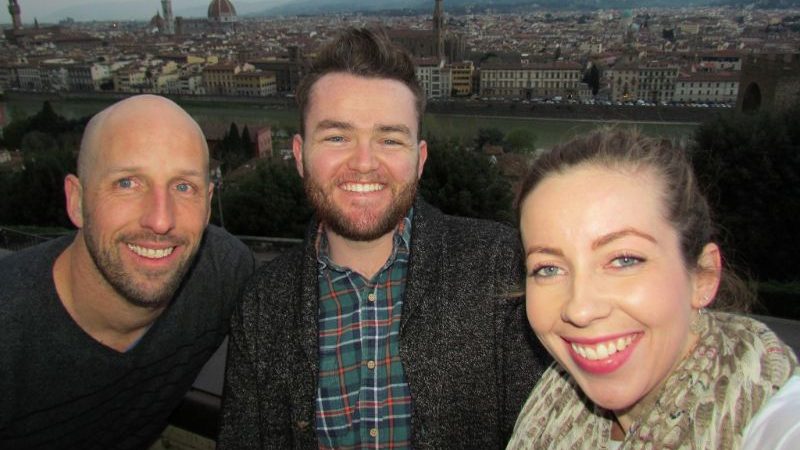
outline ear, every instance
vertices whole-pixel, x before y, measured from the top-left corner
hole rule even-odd
[[[82,199],[82,187],[79,179],[74,174],[68,174],[65,178],[64,187],[66,202],[66,207],[67,213],[71,221],[77,228],[81,229],[83,226]]]
[[[422,176],[424,165],[427,159],[428,154],[427,143],[425,140],[421,140],[418,145],[419,152],[418,171],[418,179]]]
[[[721,255],[719,247],[714,243],[708,243],[704,248],[698,260],[696,272],[694,276],[694,292],[692,302],[692,307],[698,309],[706,307],[710,305],[715,297],[721,280],[722,266]]]
[[[292,149],[295,161],[296,168],[301,178],[304,176],[303,155],[303,137],[299,134],[295,134],[293,138],[292,145]]]

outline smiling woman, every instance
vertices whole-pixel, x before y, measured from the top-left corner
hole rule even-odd
[[[705,311],[714,303],[724,306],[743,302],[747,295],[737,288],[737,278],[723,270],[720,248],[715,244],[709,209],[682,150],[641,136],[637,131],[604,129],[559,146],[537,158],[519,193],[520,227],[526,258],[527,317],[537,336],[556,360],[533,392],[520,415],[509,448],[638,448],[654,443],[669,448],[780,448],[774,439],[799,430],[783,427],[780,433],[762,432],[779,418],[800,416],[779,400],[787,395],[798,402],[799,371],[795,354],[764,325],[742,315]]]

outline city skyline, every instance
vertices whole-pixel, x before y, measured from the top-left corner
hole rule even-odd
[[[775,7],[786,8],[800,8],[800,0],[603,0],[599,2],[594,0],[486,0],[446,0],[446,9],[458,13],[507,12],[516,8],[539,10],[595,10],[600,9],[621,10],[659,7],[676,8],[687,7],[722,6],[727,5],[737,7],[754,6],[758,9]],[[127,20],[142,21],[149,20],[156,11],[161,11],[160,0],[59,0],[55,6],[48,0],[19,0],[23,25],[31,25],[36,20],[40,23],[55,23],[68,18],[78,21],[123,21]],[[261,16],[321,14],[336,12],[371,11],[407,9],[424,11],[434,4],[434,0],[352,0],[346,3],[339,0],[233,0],[238,16]],[[176,17],[196,18],[205,17],[210,0],[173,0],[173,10]],[[0,25],[11,24],[5,1],[0,1],[4,5],[0,10]]]
[[[107,0],[103,1],[83,0],[58,0],[55,8],[52,0],[19,0],[22,16],[23,25],[33,24],[35,18],[39,23],[55,23],[68,17],[79,21],[102,20],[149,20],[157,11],[162,12],[160,0]],[[210,0],[172,0],[175,16],[198,17],[205,17]],[[259,11],[286,3],[289,0],[234,0],[234,4],[240,14],[246,14]],[[11,19],[7,7],[7,0],[2,0],[2,8],[0,8],[0,24],[11,24]]]

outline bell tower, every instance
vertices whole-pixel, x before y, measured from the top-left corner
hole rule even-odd
[[[436,42],[436,56],[439,61],[443,61],[445,59],[444,44],[444,38],[445,32],[444,27],[444,23],[443,0],[435,0],[435,7],[433,17],[433,29]]]
[[[165,24],[164,29],[164,33],[168,35],[173,35],[175,32],[175,23],[172,8],[172,4],[171,0],[162,0],[162,5],[164,21]]]
[[[17,0],[9,0],[9,4],[8,9],[10,15],[12,19],[13,27],[14,30],[18,30],[22,28],[20,7]]]

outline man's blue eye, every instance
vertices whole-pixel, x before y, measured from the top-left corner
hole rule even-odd
[[[132,180],[128,179],[122,179],[118,181],[118,186],[121,188],[127,189],[132,187],[134,185],[133,184]]]
[[[176,189],[181,192],[186,192],[190,191],[191,187],[186,183],[182,183],[177,185]]]

